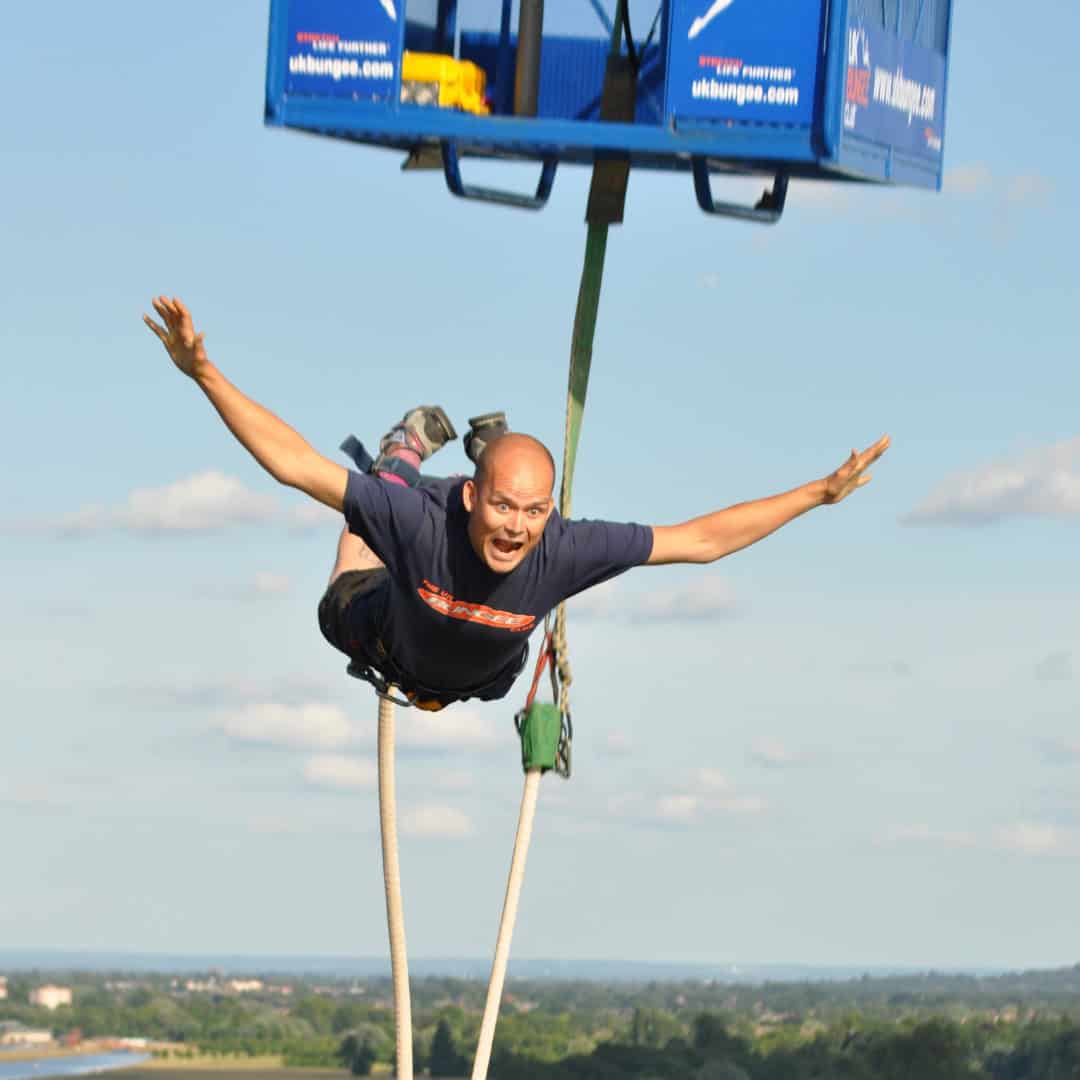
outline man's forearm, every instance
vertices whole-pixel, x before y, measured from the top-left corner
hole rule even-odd
[[[825,480],[817,480],[781,494],[732,506],[697,519],[692,524],[699,530],[703,562],[710,562],[746,547],[769,535],[802,514],[824,503],[826,490]]]
[[[258,463],[280,482],[296,486],[305,458],[316,451],[290,426],[231,384],[212,363],[207,362],[194,377],[227,426],[237,439],[254,457]]]

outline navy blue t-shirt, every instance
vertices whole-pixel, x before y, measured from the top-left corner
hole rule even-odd
[[[652,529],[646,526],[595,521],[565,521],[553,511],[539,543],[510,574],[494,574],[474,551],[467,534],[468,515],[461,496],[465,478],[425,481],[423,488],[409,488],[350,471],[343,508],[350,531],[360,536],[387,566],[390,594],[380,635],[394,663],[422,686],[453,691],[475,688],[493,680],[520,656],[530,633],[559,602],[647,561],[653,547]]]

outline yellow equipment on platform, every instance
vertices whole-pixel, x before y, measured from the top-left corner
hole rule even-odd
[[[404,51],[402,61],[401,103],[459,109],[477,115],[489,115],[490,108],[485,98],[486,74],[482,68],[469,61],[461,61],[447,55]]]

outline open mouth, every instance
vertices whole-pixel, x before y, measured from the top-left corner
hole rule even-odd
[[[517,553],[523,546],[523,541],[512,541],[499,538],[493,538],[492,545],[497,553],[506,557],[510,557]]]

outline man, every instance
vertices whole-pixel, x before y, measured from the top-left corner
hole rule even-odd
[[[437,406],[414,409],[384,439],[370,473],[349,471],[319,454],[292,428],[239,391],[211,363],[186,307],[176,298],[159,297],[152,302],[163,324],[143,316],[178,368],[198,384],[234,435],[273,477],[346,515],[328,590],[319,607],[319,622],[325,636],[361,669],[375,669],[422,707],[436,708],[471,697],[492,700],[506,695],[525,662],[527,633],[560,601],[638,565],[711,562],[756,542],[817,505],[835,504],[871,479],[866,471],[889,447],[887,435],[826,477],[782,494],[732,506],[671,527],[564,520],[553,509],[554,461],[545,446],[527,435],[503,433],[499,413],[473,420],[471,456],[477,465],[474,477],[419,482],[419,464],[455,435],[448,418]]]

